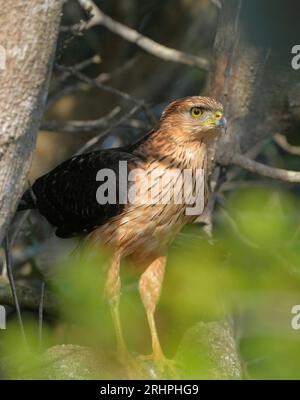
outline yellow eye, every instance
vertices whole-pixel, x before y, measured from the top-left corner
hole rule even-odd
[[[222,116],[222,112],[218,111],[215,113],[215,119],[217,120],[221,119]]]
[[[192,107],[191,111],[191,115],[195,118],[198,118],[202,116],[203,114],[203,110],[199,107]]]

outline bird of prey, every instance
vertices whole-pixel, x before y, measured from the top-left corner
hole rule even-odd
[[[157,333],[154,315],[159,298],[165,270],[167,250],[169,245],[184,225],[195,220],[200,215],[186,212],[196,198],[195,194],[197,179],[196,170],[202,171],[203,184],[202,200],[205,205],[208,197],[207,172],[207,148],[213,139],[217,139],[226,124],[222,104],[209,97],[193,96],[176,100],[167,106],[162,114],[157,128],[152,130],[136,143],[125,147],[96,151],[76,156],[62,163],[50,172],[36,180],[32,187],[23,194],[18,210],[37,209],[56,229],[56,235],[63,238],[84,234],[88,243],[95,245],[100,243],[111,247],[113,255],[108,269],[105,292],[110,304],[116,335],[117,346],[122,360],[128,360],[131,356],[126,346],[120,321],[119,308],[121,285],[119,273],[121,260],[127,258],[140,267],[139,292],[146,311],[152,342],[152,353],[149,357],[163,370],[168,367],[168,362],[162,350]],[[116,178],[116,184],[120,183],[121,164],[127,166],[126,179],[131,174],[135,177],[116,197],[116,201],[106,202],[96,199],[99,182],[96,178],[99,171],[112,171]],[[173,186],[163,178],[173,170],[182,172],[188,170],[192,172],[188,184],[184,181],[176,178]],[[142,201],[143,195],[148,194],[152,189],[156,189],[156,201]],[[173,201],[177,190],[182,190],[185,185],[189,196],[182,196],[180,201]],[[120,200],[127,194],[133,186],[135,190],[134,202]],[[135,171],[145,171],[144,180]],[[168,201],[162,201],[165,194],[169,194]],[[154,180],[148,179],[151,175],[155,176]]]

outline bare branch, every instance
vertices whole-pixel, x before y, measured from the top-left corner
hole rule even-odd
[[[122,65],[110,72],[102,72],[95,80],[101,83],[105,83],[115,77],[120,75],[125,72],[129,69],[133,67],[135,65],[139,58],[139,56],[136,56],[129,59]]]
[[[96,79],[93,79],[85,75],[80,72],[75,70],[71,67],[61,66],[56,66],[63,71],[66,70],[71,72],[75,76],[82,81],[92,86],[110,93],[119,97],[126,101],[131,102],[139,106],[139,108],[143,108],[150,121],[154,124],[157,122],[155,115],[151,111],[147,105],[145,104],[144,100],[137,99],[127,93],[120,90],[104,84],[100,82]]]
[[[208,71],[208,62],[206,59],[193,55],[189,54],[164,46],[141,34],[135,30],[124,25],[114,20],[100,10],[92,0],[79,0],[80,4],[88,11],[92,12],[94,16],[90,21],[87,28],[97,25],[101,25],[104,26],[111,31],[126,40],[137,45],[147,52],[155,56],[164,60],[183,64],[200,68]]]
[[[31,287],[16,285],[16,292],[19,300],[20,306],[23,310],[38,311],[40,303],[40,290]],[[45,290],[43,302],[43,308],[45,312],[49,315],[54,316],[58,314],[59,303],[56,297],[49,291]],[[6,282],[6,284],[0,281],[0,304],[7,305],[15,306],[13,298],[10,287]]]
[[[109,133],[110,131],[118,126],[123,124],[133,116],[142,106],[142,104],[139,104],[134,107],[129,112],[125,114],[118,120],[114,123],[107,129],[102,132],[97,136],[91,139],[81,148],[76,152],[76,156],[77,154],[81,154],[85,152],[98,143],[100,139]]]
[[[300,182],[300,172],[271,167],[250,159],[246,156],[242,154],[234,154],[231,160],[231,164],[236,165],[244,169],[262,176],[287,182],[298,183]]]
[[[277,145],[287,152],[293,155],[300,155],[300,146],[295,146],[290,144],[287,140],[285,136],[280,134],[275,134],[273,138]]]
[[[41,287],[41,294],[39,306],[38,312],[39,310],[39,345],[41,349],[42,343],[43,325],[44,309],[44,305],[45,287],[45,282],[42,282]]]
[[[55,93],[51,93],[48,99],[46,106],[46,110],[48,110],[60,99],[66,95],[79,91],[85,91],[89,89],[89,85],[85,84],[81,82],[77,82],[73,84],[67,85],[60,90],[56,91]]]
[[[101,63],[101,57],[98,55],[94,55],[94,56],[83,61],[79,63],[72,66],[73,69],[77,71],[81,71],[86,68],[90,66],[90,65],[97,64]],[[65,81],[67,79],[72,75],[69,71],[65,71],[58,79],[58,82],[61,83]]]
[[[97,88],[113,94],[127,101],[129,101],[135,103],[141,103],[142,101],[143,100],[139,100],[120,90],[104,84],[95,79],[90,78],[84,74],[78,71],[72,67],[63,66],[59,65],[61,66],[57,66],[57,68],[63,71],[68,71],[82,81],[88,84]]]
[[[25,346],[27,346],[27,341],[24,328],[21,312],[19,301],[16,289],[13,273],[11,257],[10,246],[8,236],[6,236],[4,245],[5,249],[6,266],[7,266],[8,277],[12,295],[13,300],[16,310],[20,329],[21,335],[23,341]]]
[[[53,106],[54,103],[64,96],[78,91],[86,91],[92,87],[90,84],[79,82],[75,82],[53,91],[48,98],[47,105],[47,109]],[[135,64],[138,59],[138,56],[132,58],[127,61],[121,66],[110,72],[103,72],[99,74],[100,75],[93,80],[101,83],[105,83],[127,71],[129,69]],[[99,56],[95,56],[91,58],[93,59],[86,60],[79,64],[77,64],[77,70],[81,70],[87,66],[92,62],[95,62]],[[60,83],[64,82],[71,74],[71,73],[67,71],[61,76],[64,78],[59,78]]]
[[[75,120],[63,121],[51,120],[43,122],[40,128],[42,130],[58,132],[71,133],[75,133],[79,132],[84,133],[91,132],[101,128],[107,128],[111,124],[111,120],[120,112],[121,108],[116,106],[108,115],[95,120],[79,121]]]

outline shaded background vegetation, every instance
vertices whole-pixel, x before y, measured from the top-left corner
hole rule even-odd
[[[213,215],[215,233],[211,239],[203,232],[201,220],[181,233],[172,246],[161,300],[157,313],[158,326],[167,355],[183,364],[180,376],[202,378],[283,378],[300,379],[300,333],[291,327],[292,307],[300,302],[299,190],[297,185],[264,179],[232,167],[220,173],[224,183],[215,195],[216,205]],[[151,55],[99,25],[88,28],[91,17],[76,0],[68,0],[65,5],[44,121],[38,136],[35,154],[29,178],[33,180],[90,143],[89,150],[115,146],[133,141],[155,124],[164,106],[175,98],[207,92],[208,72],[204,69],[164,61]],[[68,359],[63,349],[52,346],[71,344],[93,349],[92,355],[82,354],[82,348],[72,347],[72,354],[77,351],[89,366],[74,373],[76,378],[122,377],[123,373],[114,356],[114,337],[107,307],[102,301],[101,292],[106,255],[104,250],[84,261],[70,255],[78,243],[72,240],[61,241],[54,237],[50,226],[35,212],[16,217],[10,229],[14,241],[11,254],[29,349],[25,350],[12,300],[7,289],[7,278],[3,252],[0,303],[6,305],[8,317],[7,330],[0,331],[0,366],[4,377],[64,378],[64,369],[57,366],[57,358]],[[218,1],[196,0],[96,0],[96,4],[108,15],[160,43],[207,59],[211,59],[220,10]],[[136,276],[123,268],[122,318],[129,347],[136,353],[148,353],[150,348],[146,319],[138,297]],[[282,137],[286,137],[295,146],[300,144],[297,123],[291,128],[279,132],[282,136],[264,141],[259,159],[277,167],[298,169],[299,153],[291,154],[282,148]],[[106,126],[86,131],[72,128],[68,122],[97,120],[108,115]],[[74,70],[131,96],[126,99],[115,92],[101,89],[80,79]],[[229,325],[233,343],[209,328],[216,320]],[[145,103],[135,114],[119,123],[136,105],[136,99]],[[220,351],[212,356],[209,341],[210,337],[216,341]],[[226,357],[234,357],[226,364]],[[54,375],[55,367],[61,372]],[[88,141],[97,138],[94,144]]]

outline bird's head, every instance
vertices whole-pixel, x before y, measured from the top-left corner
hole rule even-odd
[[[166,128],[177,142],[183,143],[187,141],[204,140],[208,141],[219,133],[222,128],[226,130],[227,122],[223,114],[223,105],[210,97],[193,96],[176,100],[168,105],[163,112],[161,117],[160,124],[161,128]]]

